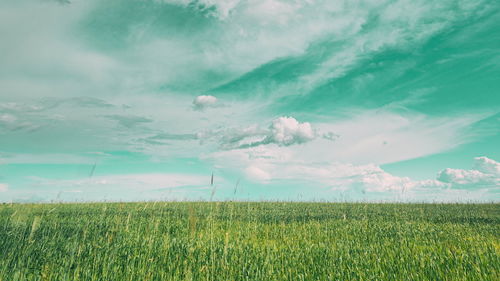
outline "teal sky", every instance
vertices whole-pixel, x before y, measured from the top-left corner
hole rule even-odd
[[[496,0],[361,0],[357,1],[319,0],[82,0],[68,1],[2,0],[0,6],[0,202],[182,200],[209,200],[213,194],[214,200],[270,200],[450,202],[500,201],[500,2]],[[213,172],[216,192],[209,181]]]

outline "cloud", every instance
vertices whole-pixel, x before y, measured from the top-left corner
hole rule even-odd
[[[344,163],[332,160],[328,161],[316,161],[312,159],[303,159],[292,147],[261,146],[250,148],[218,152],[206,156],[206,160],[212,160],[223,169],[241,170],[248,180],[261,183],[293,181],[298,182],[304,182],[308,185],[318,185],[331,188],[333,190],[370,192],[430,192],[430,191],[467,188],[484,189],[500,187],[500,174],[498,170],[499,163],[486,157],[476,157],[474,165],[477,170],[446,169],[440,172],[436,179],[414,180],[408,177],[397,176],[387,172],[377,165],[373,164],[357,164]]]
[[[267,172],[263,170],[256,166],[250,166],[245,169],[245,173],[247,177],[248,178],[252,180],[262,182],[266,182],[270,180],[271,179],[271,175]]]
[[[313,5],[308,1],[218,1],[175,1],[148,1],[141,3],[146,9],[137,17],[106,17],[109,11],[119,14],[127,13],[134,1],[126,1],[122,4],[94,1],[61,6],[44,3],[3,3],[0,19],[4,38],[2,45],[0,75],[3,92],[11,93],[4,98],[10,100],[26,97],[25,103],[32,101],[34,93],[40,97],[75,98],[64,103],[64,108],[40,110],[43,106],[50,107],[50,103],[34,105],[29,114],[24,112],[9,113],[18,119],[16,125],[8,124],[8,130],[16,129],[24,134],[2,136],[1,146],[7,150],[20,147],[36,150],[47,149],[57,152],[60,147],[70,150],[138,150],[159,153],[155,145],[161,145],[162,141],[148,139],[149,144],[139,143],[155,133],[161,134],[165,130],[174,135],[192,134],[200,131],[248,124],[248,120],[260,124],[274,115],[262,104],[245,107],[248,103],[242,102],[233,111],[213,110],[202,121],[197,114],[191,114],[185,109],[190,103],[201,108],[216,106],[221,102],[213,96],[200,96],[192,100],[193,89],[201,88],[200,93],[217,93],[210,90],[277,59],[305,55],[322,59],[313,62],[304,75],[320,72],[330,77],[331,70],[344,68],[350,61],[336,60],[336,52],[341,57],[346,53],[342,50],[352,50],[354,57],[367,57],[386,37],[382,31],[395,29],[396,37],[388,36],[387,45],[396,46],[428,26],[429,22],[447,22],[461,13],[449,8],[455,1],[448,1],[439,5],[421,1],[414,4],[402,1],[389,5],[368,1],[361,5],[328,1],[321,1]],[[354,136],[350,139],[343,133],[333,130],[343,136],[335,152],[340,160],[347,162],[353,157],[366,158],[377,164],[382,157],[391,158],[386,162],[398,160],[400,154],[408,158],[420,156],[422,150],[429,154],[438,150],[433,143],[425,142],[417,152],[409,151],[403,141],[389,140],[385,150],[378,149],[378,144],[384,142],[375,137],[363,143],[363,137]],[[304,130],[282,132],[284,137],[280,141],[264,127],[245,139],[241,147],[257,145],[264,140],[282,146],[311,142]],[[422,8],[412,10],[411,19],[396,12],[406,5]],[[323,40],[341,42],[335,47],[313,47]],[[120,128],[95,116],[109,115],[121,124]],[[151,16],[155,17],[158,12],[170,16],[155,24],[151,24]],[[172,13],[172,6],[164,3],[172,3],[182,6],[183,13]],[[432,17],[440,11],[452,11],[450,17]],[[110,106],[125,102],[133,108],[127,109]],[[147,124],[155,132],[136,132]],[[309,83],[307,78],[297,77],[292,83]],[[447,139],[440,135],[434,139],[443,139],[441,147],[448,147]],[[183,147],[182,151],[199,152],[199,148]],[[278,71],[258,77],[283,76]],[[269,103],[275,103],[274,93],[269,93]],[[206,7],[204,12],[196,8],[201,2]],[[380,21],[371,21],[375,15],[383,15]],[[317,150],[330,149],[329,142]],[[479,3],[467,8],[470,14]],[[180,151],[179,147],[173,147],[170,153]],[[181,14],[196,19],[187,21]],[[215,14],[205,15],[213,7]],[[224,147],[240,147],[230,143]],[[324,58],[334,63],[322,63]],[[27,135],[37,129],[42,132]],[[103,41],[111,44],[103,48]],[[234,100],[241,98],[235,93]],[[133,116],[144,119],[127,118]],[[332,139],[333,135],[323,136]],[[76,133],[75,125],[80,128]]]
[[[237,149],[218,152],[205,156],[205,160],[211,160],[221,169],[232,170],[237,173],[242,171],[244,176],[251,181],[266,184],[271,182],[276,183],[289,181],[302,183],[306,186],[321,186],[333,190],[367,192],[403,192],[420,188],[446,188],[449,184],[434,180],[415,181],[407,177],[399,177],[391,174],[374,164],[357,165],[335,161],[316,161],[312,159],[302,159],[299,154],[294,153],[294,149],[290,147],[268,146],[259,146],[246,149]]]
[[[13,123],[18,119],[16,117],[10,114],[3,114],[1,115],[0,116],[0,122],[4,124],[8,124]]]
[[[327,133],[323,133],[322,136],[324,139],[333,141],[338,139],[341,136],[333,132],[325,132]]]
[[[64,105],[66,104],[72,106],[88,108],[109,108],[113,107],[113,105],[103,100],[98,98],[89,97],[81,96],[83,97],[78,97],[63,99],[52,99],[54,105]]]
[[[235,173],[240,173],[251,181],[263,184],[283,184],[291,182],[299,182],[306,186],[321,186],[333,191],[372,193],[408,193],[408,196],[416,196],[421,193],[434,196],[447,190],[462,190],[460,189],[498,191],[500,186],[500,174],[497,169],[499,163],[486,157],[475,157],[475,167],[482,170],[470,170],[448,169],[441,171],[435,179],[416,180],[409,177],[391,174],[375,164],[356,164],[341,162],[333,160],[311,159],[304,158],[292,147],[266,146],[259,146],[245,149],[239,149],[217,152],[205,156],[204,160],[213,161],[215,165],[221,169],[231,170]],[[448,191],[446,196],[459,193]],[[433,200],[440,200],[444,198],[433,197]],[[425,197],[415,197],[425,201]]]
[[[451,183],[460,185],[475,184],[479,184],[487,182],[491,182],[494,178],[490,175],[488,175],[476,170],[467,170],[447,168],[441,171],[440,171],[437,178],[443,182]]]
[[[6,113],[2,114],[0,114],[0,132],[4,131],[4,130],[13,132],[18,131],[31,132],[36,130],[40,128],[41,127],[37,125],[25,120],[20,119],[18,116],[12,114]]]
[[[241,84],[242,79],[248,78],[245,90],[251,90],[265,83],[270,82],[263,92],[269,94],[269,88],[286,93],[290,90],[301,92],[308,92],[324,83],[343,76],[373,55],[389,49],[408,50],[420,45],[432,36],[450,27],[456,21],[480,12],[481,2],[454,9],[456,1],[442,1],[438,4],[427,1],[393,1],[389,4],[384,1],[360,1],[362,5],[347,1],[280,1],[258,0],[243,4],[231,6],[230,12],[223,13],[223,23],[233,23],[240,28],[239,36],[235,36],[235,46],[242,46],[238,51],[246,51],[245,55],[240,57],[237,65],[241,65],[245,58],[253,58],[253,61],[259,61],[269,55],[269,73],[285,73],[280,69],[283,65],[277,64],[279,68],[272,68],[273,58],[289,58],[292,63],[285,65],[291,66],[302,63],[304,59],[310,60],[314,57],[321,57],[307,71],[297,70],[296,75],[300,78],[290,80],[280,79],[281,75],[247,75],[234,80],[232,85]],[[227,3],[225,1],[209,1],[213,3]],[[329,46],[325,48],[313,48],[319,45]],[[258,46],[259,52],[251,52]],[[234,50],[228,50],[228,54],[233,54]],[[218,12],[216,4],[214,10]],[[284,41],[290,45],[283,45]],[[260,30],[254,30],[255,26]]]
[[[359,180],[363,186],[365,191],[375,192],[396,191],[400,191],[405,192],[413,189],[420,188],[444,188],[449,186],[444,183],[440,182],[436,180],[429,180],[415,181],[407,177],[401,177],[395,176],[383,170],[378,166],[374,171],[369,173],[360,175]]]
[[[401,177],[390,174],[377,165],[372,164],[362,165],[356,165],[344,163],[333,162],[325,165],[311,164],[307,163],[295,164],[296,166],[292,168],[295,173],[295,180],[301,180],[296,175],[300,175],[301,179],[306,179],[312,182],[323,184],[333,190],[344,190],[367,192],[406,192],[415,189],[425,187],[446,187],[447,185],[435,180],[429,180],[417,181],[413,180],[408,177]],[[284,173],[282,176],[286,176]]]
[[[2,183],[0,183],[0,192],[4,192],[8,191],[8,186],[9,188],[8,184]]]
[[[280,117],[272,121],[270,128],[271,135],[266,139],[270,143],[275,143],[281,145],[286,145],[299,144],[307,142],[312,140],[316,137],[314,132],[309,122],[299,123],[294,117]]]
[[[210,178],[209,176],[205,176],[185,174],[169,174],[151,173],[149,174],[136,174],[114,175],[107,175],[81,179],[69,180],[56,180],[40,178],[31,178],[40,185],[56,188],[78,188],[83,191],[104,188],[117,188],[123,191],[132,190],[150,190],[166,188],[170,188],[194,186],[208,186]]]
[[[147,137],[142,139],[145,143],[152,144],[160,145],[167,144],[171,141],[188,141],[197,140],[198,138],[197,134],[178,134],[164,133],[160,133],[155,135]]]
[[[96,1],[76,1],[74,5],[49,5],[45,3],[34,3],[13,5],[11,0],[1,7],[5,12],[1,14],[5,48],[1,62],[20,80],[4,81],[15,88],[17,94],[26,94],[23,89],[41,89],[49,93],[57,91],[66,94],[70,90],[82,92],[104,92],[99,90],[120,89],[134,86],[147,88],[160,85],[169,88],[184,90],[197,87],[208,90],[225,82],[237,79],[246,72],[279,58],[299,56],[310,50],[317,42],[334,42],[337,46],[333,48],[320,48],[320,55],[326,61],[314,61],[314,67],[299,80],[301,84],[316,84],[345,72],[360,60],[388,47],[415,46],[467,15],[476,13],[482,2],[457,8],[454,1],[443,1],[437,4],[426,1],[396,1],[389,5],[381,1],[365,1],[361,4],[333,1],[288,1],[268,0],[246,1],[231,0],[215,1],[211,0],[195,1],[173,0],[169,1],[142,1],[143,12],[135,17],[106,17],[109,11],[119,14],[126,14],[135,1],[125,1],[121,4]],[[156,24],[150,24],[157,13],[169,15]],[[48,79],[28,79],[34,74]],[[33,52],[30,46],[36,46],[39,51]],[[181,15],[196,19],[187,21]],[[401,15],[400,10],[413,12]],[[52,62],[50,69],[46,69],[47,62]],[[11,31],[10,26],[16,26],[16,32]],[[182,8],[172,8],[175,4]],[[108,37],[111,30],[114,36]]]
[[[34,189],[16,189],[10,190],[4,197],[0,196],[0,202],[17,201],[23,198],[30,202],[56,200],[67,201],[88,201],[117,200],[123,201],[170,200],[185,200],[189,198],[192,200],[206,199],[210,191],[210,172],[205,175],[201,174],[179,173],[130,173],[128,174],[108,174],[91,177],[66,179],[57,178],[37,177],[31,176],[25,178],[27,184],[34,187]],[[224,179],[216,176],[215,182],[219,185],[227,184]],[[36,200],[33,196],[39,197]]]
[[[199,140],[216,139],[223,149],[237,149],[257,147],[257,146],[273,144],[280,146],[289,146],[306,143],[315,139],[318,135],[309,122],[305,122],[301,123],[294,118],[285,116],[274,119],[268,127],[264,128],[254,125],[242,129],[234,128],[229,129],[204,132],[198,134]]]
[[[335,132],[330,136],[323,134],[323,138],[319,138],[302,148],[302,158],[309,159],[317,159],[317,161],[335,161],[360,164],[373,163],[381,165],[420,157],[446,151],[485,136],[490,132],[476,132],[469,129],[476,123],[492,115],[491,113],[465,114],[458,116],[435,117],[412,111],[400,113],[385,109],[373,110],[363,110],[349,107],[348,112],[338,112],[345,115],[328,121],[314,122],[314,128],[319,132]],[[332,138],[335,142],[327,141]]]
[[[39,154],[17,153],[0,153],[0,164],[91,164],[95,163],[97,155],[89,156],[91,155],[80,155],[68,153],[69,154]]]
[[[378,80],[372,71],[392,63],[392,56],[386,57],[383,51],[396,49],[405,62],[405,47],[410,47],[409,60],[397,73],[402,75],[418,68],[411,53],[431,37],[485,9],[484,1],[423,1],[354,1],[212,0],[175,0],[141,1],[142,12],[132,17],[108,17],[110,11],[117,15],[127,15],[138,1],[73,1],[75,5],[58,5],[28,1],[7,1],[0,4],[0,32],[3,36],[0,55],[0,83],[3,94],[0,109],[0,149],[19,155],[8,160],[16,162],[95,162],[80,155],[90,151],[127,151],[145,153],[149,158],[196,158],[201,154],[212,154],[222,149],[242,156],[241,163],[236,165],[247,177],[264,182],[285,179],[301,179],[325,186],[380,190],[414,189],[418,186],[448,186],[453,184],[434,180],[418,182],[384,172],[379,165],[440,153],[471,141],[471,135],[463,131],[479,119],[472,115],[433,117],[414,113],[396,114],[384,109],[377,112],[357,111],[352,107],[385,102],[385,94],[400,98],[416,83],[398,83],[403,87],[392,87],[392,74],[384,71],[380,83],[392,88],[379,87],[371,79]],[[487,178],[494,167],[484,161],[473,168],[474,172],[449,172],[449,181],[459,181],[460,173],[466,179]],[[430,89],[413,94],[405,101],[391,106],[396,109],[421,103],[424,99],[444,91],[437,85],[424,85]],[[336,83],[332,80],[343,76],[356,67],[361,67],[346,78],[366,93],[359,95],[344,82]],[[318,93],[308,96],[309,91],[331,82]],[[331,100],[340,105],[335,110],[322,100]],[[229,96],[232,103],[226,108],[220,104]],[[229,167],[234,163],[220,159],[219,165]],[[353,103],[345,106],[346,114],[339,111],[345,100]],[[415,78],[425,84],[433,81],[420,76]],[[193,101],[193,93],[211,93],[196,97]],[[193,113],[189,107],[206,113]],[[208,145],[198,145],[196,140],[202,141]]]
[[[150,119],[145,117],[140,116],[128,115],[108,115],[104,117],[106,117],[112,120],[118,121],[119,124],[125,127],[130,128],[131,128],[144,123],[149,123],[154,121]]]
[[[156,158],[178,156],[184,157],[196,157],[203,151],[211,150],[213,146],[199,146],[197,133],[206,130],[214,130],[218,127],[231,127],[240,125],[241,118],[257,120],[264,117],[256,118],[249,113],[255,111],[256,102],[236,102],[209,112],[209,114],[194,114],[188,108],[192,101],[191,96],[181,95],[143,95],[138,96],[122,96],[115,98],[86,99],[82,98],[45,98],[19,99],[0,101],[0,146],[2,150],[22,154],[50,154],[83,153],[91,151],[130,151],[143,153]],[[160,150],[157,146],[164,146]]]
[[[216,97],[209,95],[200,95],[195,98],[193,102],[193,108],[196,110],[203,110],[210,107],[216,107],[217,105],[217,101],[218,101]]]
[[[486,174],[490,174],[500,176],[500,163],[492,159],[490,159],[484,156],[480,157],[476,157],[474,160],[474,164],[473,167],[474,169]]]
[[[469,170],[447,168],[439,172],[437,178],[439,181],[451,184],[455,188],[477,188],[496,187],[500,187],[500,163],[483,156],[475,158],[474,161],[473,169]]]

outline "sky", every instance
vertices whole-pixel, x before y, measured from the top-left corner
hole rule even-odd
[[[500,202],[500,2],[496,0],[188,0],[1,0],[0,6],[0,202],[54,202],[183,200],[413,202]]]

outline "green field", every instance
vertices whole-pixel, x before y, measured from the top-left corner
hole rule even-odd
[[[0,204],[0,281],[28,280],[448,280],[500,280],[500,204],[380,204],[346,203],[252,203],[246,202],[196,203],[179,202],[175,203],[103,203],[81,204]]]

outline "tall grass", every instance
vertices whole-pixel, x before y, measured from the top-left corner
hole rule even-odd
[[[29,280],[500,280],[500,204],[473,205],[447,204],[384,204],[310,203],[193,202],[189,203],[110,203],[76,204],[0,204],[0,281]]]

